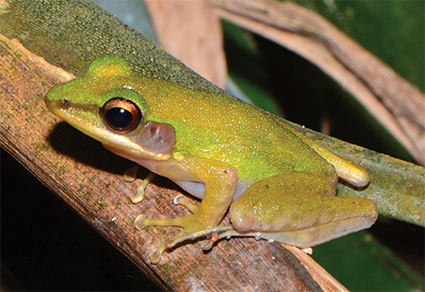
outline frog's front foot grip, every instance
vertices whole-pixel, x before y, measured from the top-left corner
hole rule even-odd
[[[145,217],[146,216],[142,214],[137,216],[134,222],[136,229],[141,230],[145,229],[146,227],[151,226],[158,225],[158,220],[151,220]],[[151,264],[157,264],[160,260],[164,251],[168,248],[166,243],[159,248],[155,251],[155,253],[151,255],[150,260]]]
[[[197,232],[187,233],[183,230],[180,233],[160,247],[151,255],[150,260],[151,264],[157,264],[160,260],[165,250],[170,249],[174,247],[178,244],[187,240],[192,240],[213,235],[219,235],[218,232],[223,232],[229,230],[228,226],[217,226],[209,228]],[[211,249],[212,246],[216,240],[214,241],[210,241],[205,245],[202,246],[204,251]],[[230,228],[232,231],[233,229],[231,226]],[[218,239],[220,237],[217,237],[217,241]],[[224,237],[226,236],[221,236]]]
[[[201,224],[193,228],[191,226],[196,224],[197,220],[193,215],[179,218],[172,219],[154,220],[146,218],[144,215],[139,215],[134,222],[135,227],[139,230],[143,230],[145,228],[149,226],[178,226],[183,227],[183,230],[174,237],[166,242],[165,244],[158,248],[155,252],[150,258],[151,263],[155,264],[159,262],[165,250],[172,248],[178,244],[187,240],[191,240],[212,235],[226,231],[225,226],[216,226],[207,228]]]
[[[132,202],[132,203],[136,204],[142,201],[144,198],[145,191],[148,184],[155,178],[156,174],[151,172],[139,185],[136,191],[131,195],[130,199]],[[127,178],[125,178],[128,182],[132,177],[129,175],[127,175]],[[131,168],[130,171],[132,170]]]
[[[142,215],[138,215],[134,221],[134,223],[135,227],[139,230],[142,230],[149,226],[179,226],[181,225],[173,224],[173,221],[175,221],[175,219],[155,220],[146,218],[145,215],[141,214]]]
[[[180,226],[180,227],[184,226],[184,222],[188,220],[190,216],[180,218],[170,219],[155,220],[146,218],[142,213],[141,215],[137,216],[134,222],[135,227],[139,230],[142,230],[149,226]],[[174,247],[178,243],[183,241],[189,238],[193,238],[193,233],[188,234],[182,231],[180,233],[160,247],[156,251],[151,257],[150,260],[153,265],[159,262],[165,250]]]

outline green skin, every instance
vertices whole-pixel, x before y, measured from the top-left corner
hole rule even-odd
[[[52,112],[81,131],[99,141],[109,150],[174,181],[202,201],[199,208],[181,200],[195,215],[167,220],[149,220],[140,215],[134,222],[139,230],[151,225],[180,226],[184,229],[172,239],[166,242],[150,259],[154,263],[159,261],[164,250],[182,241],[210,234],[225,236],[254,236],[302,247],[309,247],[371,226],[376,221],[377,213],[375,204],[367,199],[335,196],[338,177],[357,187],[365,187],[369,182],[369,175],[365,169],[334,154],[297,131],[282,119],[234,98],[188,88],[166,81],[135,75],[127,61],[115,55],[104,55],[95,60],[85,75],[69,82],[55,86],[46,97],[46,104]],[[142,118],[129,129],[112,128],[102,108],[116,97],[130,101],[142,112]],[[225,227],[217,227],[228,209],[233,224]]]

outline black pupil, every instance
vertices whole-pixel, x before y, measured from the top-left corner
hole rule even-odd
[[[116,107],[117,108],[112,108],[107,111],[106,114],[106,118],[109,123],[114,127],[118,128],[122,128],[126,127],[131,124],[133,118],[131,112],[125,109]]]

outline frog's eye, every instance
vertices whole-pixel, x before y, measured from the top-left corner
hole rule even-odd
[[[104,121],[109,128],[115,131],[124,133],[129,132],[137,128],[141,122],[143,117],[141,112],[139,108],[131,101],[121,98],[115,98],[110,100],[102,107],[101,111],[101,115]]]

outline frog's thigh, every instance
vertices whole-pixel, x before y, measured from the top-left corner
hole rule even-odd
[[[377,216],[376,206],[373,201],[361,198],[328,196],[329,192],[334,190],[333,184],[325,177],[302,173],[293,173],[275,176],[258,182],[250,186],[230,207],[230,214],[234,228],[241,233],[249,233],[256,232],[259,237],[276,240],[285,243],[301,247],[313,246],[350,233],[370,227],[375,221]]]

